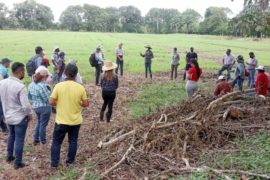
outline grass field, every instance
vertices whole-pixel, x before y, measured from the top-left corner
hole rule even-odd
[[[131,73],[140,73],[144,71],[143,59],[139,55],[140,52],[144,52],[145,50],[143,46],[146,44],[150,44],[152,46],[155,57],[152,68],[154,72],[167,71],[170,69],[169,63],[170,63],[171,52],[173,47],[177,47],[181,55],[180,67],[184,68],[184,57],[190,46],[194,46],[199,56],[201,66],[205,69],[216,71],[219,67],[218,63],[227,48],[231,48],[234,55],[242,54],[247,60],[249,51],[254,51],[259,60],[259,64],[270,65],[269,56],[270,58],[270,39],[264,39],[260,41],[254,41],[251,39],[230,39],[220,36],[205,36],[178,34],[164,35],[142,34],[114,33],[99,33],[77,32],[49,32],[27,31],[0,31],[0,53],[1,57],[9,57],[17,61],[26,62],[34,53],[34,48],[39,45],[45,48],[46,56],[50,58],[54,47],[59,47],[67,53],[66,59],[77,59],[81,74],[87,80],[93,78],[93,68],[89,67],[88,58],[91,52],[93,52],[96,46],[102,44],[106,59],[115,60],[114,51],[118,43],[123,42],[124,44],[125,56],[125,70]]]

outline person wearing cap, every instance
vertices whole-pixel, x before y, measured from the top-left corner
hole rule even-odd
[[[36,69],[35,74],[38,72],[41,67],[42,69],[45,68],[49,71],[48,67],[50,66],[49,59],[47,58],[43,58],[40,66]],[[48,86],[46,87],[50,86],[50,84],[52,79],[50,72],[45,81],[45,84]]]
[[[103,68],[102,68],[104,72],[101,79],[102,97],[104,101],[101,109],[100,116],[100,120],[103,121],[105,111],[108,106],[108,110],[106,114],[106,118],[107,122],[110,122],[113,110],[113,105],[116,95],[116,91],[118,87],[118,76],[114,74],[114,69],[117,68],[117,64],[113,63],[110,61],[105,61]]]
[[[4,79],[7,79],[9,76],[8,69],[10,65],[11,61],[9,58],[4,58],[1,60],[0,67],[0,81]],[[0,127],[2,131],[3,132],[7,132],[7,127],[4,121],[4,116],[2,108],[2,104],[0,100]]]
[[[117,67],[115,71],[117,75],[118,73],[118,68],[120,68],[120,75],[123,76],[123,67],[124,61],[123,57],[124,53],[123,48],[123,43],[120,43],[116,49],[115,51],[116,57],[116,61]]]
[[[58,83],[54,88],[49,101],[50,105],[55,106],[57,111],[56,116],[55,125],[53,135],[53,141],[51,147],[51,168],[55,169],[59,166],[60,158],[61,146],[66,134],[68,134],[68,138],[69,146],[67,156],[66,165],[69,166],[74,163],[77,151],[77,144],[79,133],[80,128],[83,120],[82,113],[82,107],[89,107],[89,102],[85,88],[80,84],[75,82],[75,79],[78,72],[77,66],[73,64],[67,64],[64,72],[67,78],[62,82]]]
[[[179,53],[177,52],[177,48],[175,48],[177,47],[173,48],[173,51],[171,63],[171,80],[176,79],[177,77],[177,70],[179,65],[180,57]]]
[[[245,70],[244,59],[242,55],[239,55],[237,58],[237,63],[235,71],[235,78],[232,83],[232,85],[233,89],[236,84],[238,85],[238,89],[239,91],[243,91],[243,84],[245,76]]]
[[[249,55],[250,58],[248,62],[245,63],[248,65],[247,68],[249,74],[248,79],[248,86],[249,88],[253,88],[255,84],[255,71],[256,71],[255,69],[258,63],[257,59],[256,58],[254,53],[252,52],[250,52]]]
[[[149,77],[148,76],[148,70],[149,72],[151,80],[152,78],[152,69],[151,71],[152,60],[154,57],[154,55],[152,51],[151,52],[152,47],[150,45],[146,45],[145,48],[147,49],[144,54],[140,53],[141,56],[145,58],[145,78]]]
[[[232,92],[233,88],[232,90],[232,86],[230,82],[229,84],[228,80],[227,82],[225,76],[222,75],[218,77],[218,80],[214,91],[214,95],[217,96],[223,95],[228,93]]]
[[[56,84],[61,81],[62,77],[65,67],[65,51],[64,53],[63,51],[59,53],[59,57],[58,58],[55,62],[56,69],[55,70],[53,77],[53,84]]]
[[[222,59],[222,64],[223,64],[222,68],[218,71],[218,76],[222,75],[223,71],[227,70],[225,71],[227,71],[227,76],[226,80],[229,81],[231,79],[230,72],[232,68],[235,63],[235,59],[233,55],[231,53],[231,49],[227,49],[226,53],[225,54]]]
[[[75,81],[76,82],[80,84],[83,84],[82,77],[81,78],[79,71],[76,76]],[[68,64],[72,64],[77,66],[76,63],[77,65],[77,60],[70,59],[72,60],[69,60]],[[66,75],[63,73],[62,77],[62,81],[66,79]]]
[[[198,60],[198,56],[196,52],[194,52],[194,47],[190,47],[190,53],[189,51],[186,55],[186,60],[185,73],[183,75],[183,80],[187,79],[186,78],[186,74],[189,70],[191,67],[190,63],[189,63],[191,59],[193,59],[197,61]]]
[[[268,90],[268,78],[265,72],[265,70],[264,66],[260,66],[257,68],[256,69],[258,72],[257,79],[256,77],[255,87],[257,95],[261,95],[265,96],[269,93],[267,92]]]
[[[96,67],[95,65],[95,73],[96,79],[95,83],[96,85],[100,85],[100,76],[102,72],[102,67],[104,59],[104,54],[103,54],[100,46],[99,45],[96,49],[95,54],[95,59],[98,63]]]
[[[51,93],[47,86],[45,82],[47,78],[50,74],[47,68],[43,66],[40,66],[36,71],[34,77],[34,82],[30,83],[28,89],[32,99],[32,106],[37,116],[35,131],[34,136],[34,145],[38,145],[41,142],[42,145],[45,145],[47,141],[46,138],[46,129],[50,118],[51,112],[51,107],[49,104],[49,98]]]
[[[19,62],[13,63],[11,68],[12,70],[12,76],[4,80],[0,81],[0,97],[1,101],[6,124],[7,124],[9,131],[7,146],[7,154],[6,161],[10,162],[14,161],[14,169],[18,169],[24,167],[25,165],[22,160],[23,156],[24,143],[28,122],[32,120],[32,108],[28,100],[26,88],[22,81],[25,75],[25,65]]]

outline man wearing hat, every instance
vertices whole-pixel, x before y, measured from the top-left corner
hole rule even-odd
[[[150,77],[152,80],[152,73],[151,68],[152,60],[154,57],[154,55],[152,51],[151,52],[152,47],[150,45],[146,45],[145,48],[147,48],[146,52],[144,54],[140,53],[141,56],[145,58],[145,76],[147,79],[148,73],[149,70]]]
[[[4,58],[1,60],[0,67],[0,80],[1,80],[5,79],[9,77],[8,69],[10,65],[11,61],[9,58]],[[1,100],[0,103],[0,127],[2,131],[2,132],[6,132],[7,131],[7,127],[4,121],[4,113],[3,115]]]
[[[245,72],[244,59],[242,55],[239,55],[237,58],[237,63],[235,71],[235,78],[232,83],[233,89],[236,84],[238,85],[239,92],[240,91],[244,90],[243,89],[243,84],[245,76]]]
[[[43,66],[40,66],[36,71],[34,77],[34,82],[32,82],[29,86],[29,92],[32,98],[32,105],[37,116],[36,126],[34,136],[34,145],[38,145],[41,141],[42,145],[46,145],[46,128],[48,124],[50,118],[51,112],[51,106],[49,105],[50,91],[45,83],[46,80],[48,76],[50,76],[49,72],[47,68]]]
[[[260,66],[257,68],[256,69],[258,72],[257,79],[256,77],[255,87],[257,95],[261,95],[265,96],[267,95],[268,87],[268,78],[265,72],[265,70],[264,66]]]
[[[233,88],[232,90],[232,86],[230,82],[229,84],[228,80],[227,82],[225,76],[222,75],[218,77],[218,80],[214,91],[214,95],[217,96],[223,95],[228,93],[232,92]]]

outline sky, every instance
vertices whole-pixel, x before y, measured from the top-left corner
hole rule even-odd
[[[138,8],[141,12],[143,16],[152,8],[173,8],[177,9],[181,12],[189,8],[191,8],[197,11],[203,16],[207,8],[211,6],[222,7],[227,7],[231,9],[233,13],[231,16],[235,16],[242,10],[243,6],[243,0],[233,0],[235,1],[229,0],[36,0],[36,2],[43,4],[50,7],[53,12],[55,17],[55,21],[58,21],[61,14],[69,5],[78,5],[89,4],[98,6],[103,8],[108,7],[118,7],[132,5]],[[10,8],[12,8],[13,4],[22,2],[25,0],[0,0],[2,2],[6,4]]]

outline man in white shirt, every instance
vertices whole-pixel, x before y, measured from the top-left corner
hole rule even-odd
[[[227,49],[226,53],[223,57],[222,61],[223,65],[221,69],[220,69],[218,73],[218,77],[222,74],[224,70],[227,70],[227,76],[226,80],[229,81],[230,79],[230,73],[231,69],[235,63],[235,59],[233,55],[231,53],[231,49]]]
[[[117,67],[115,71],[117,75],[118,73],[118,69],[120,66],[120,75],[123,76],[123,63],[124,65],[123,59],[124,61],[123,57],[124,53],[122,46],[123,48],[123,43],[120,43],[116,49],[115,51],[116,57],[116,61]]]

